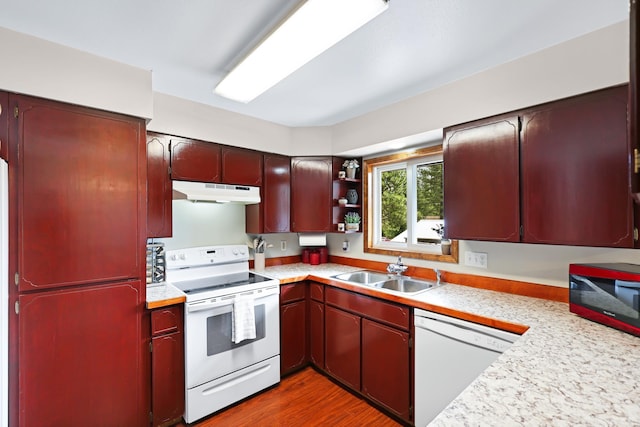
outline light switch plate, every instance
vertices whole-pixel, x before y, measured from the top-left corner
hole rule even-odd
[[[465,253],[465,264],[466,266],[482,268],[486,269],[488,262],[488,257],[487,253],[467,251]]]

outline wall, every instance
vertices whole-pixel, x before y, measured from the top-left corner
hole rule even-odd
[[[106,59],[30,36],[8,30],[0,27],[0,50],[2,57],[2,64],[0,68],[0,89],[4,90],[87,106],[143,118],[150,118],[153,113],[153,102],[151,72]]]
[[[628,20],[502,65],[375,111],[333,126],[333,145],[335,152],[342,152],[385,141],[389,141],[497,114],[627,82],[629,78],[629,37]]]

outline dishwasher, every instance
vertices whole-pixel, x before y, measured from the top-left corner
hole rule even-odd
[[[518,339],[520,335],[415,308],[414,313],[415,337],[415,427],[422,427],[427,425],[495,360]]]

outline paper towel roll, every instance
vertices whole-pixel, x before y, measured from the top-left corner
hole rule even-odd
[[[307,233],[305,234],[299,234],[299,246],[326,246],[326,234],[320,233]]]

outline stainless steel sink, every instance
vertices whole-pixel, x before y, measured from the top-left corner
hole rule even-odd
[[[392,274],[386,274],[381,272],[366,270],[354,271],[356,272],[343,273],[333,276],[333,278],[344,281],[376,288],[381,290],[392,291],[407,294],[413,294],[428,290],[437,286],[437,282],[428,280],[418,279],[406,276],[400,276]]]
[[[424,280],[418,280],[405,277],[395,279],[386,281],[375,285],[375,286],[383,289],[387,289],[404,293],[415,293],[430,289],[436,286],[435,282]]]
[[[374,271],[364,270],[352,272],[339,274],[332,277],[340,280],[362,284],[372,284],[386,281],[393,277],[392,275]]]

